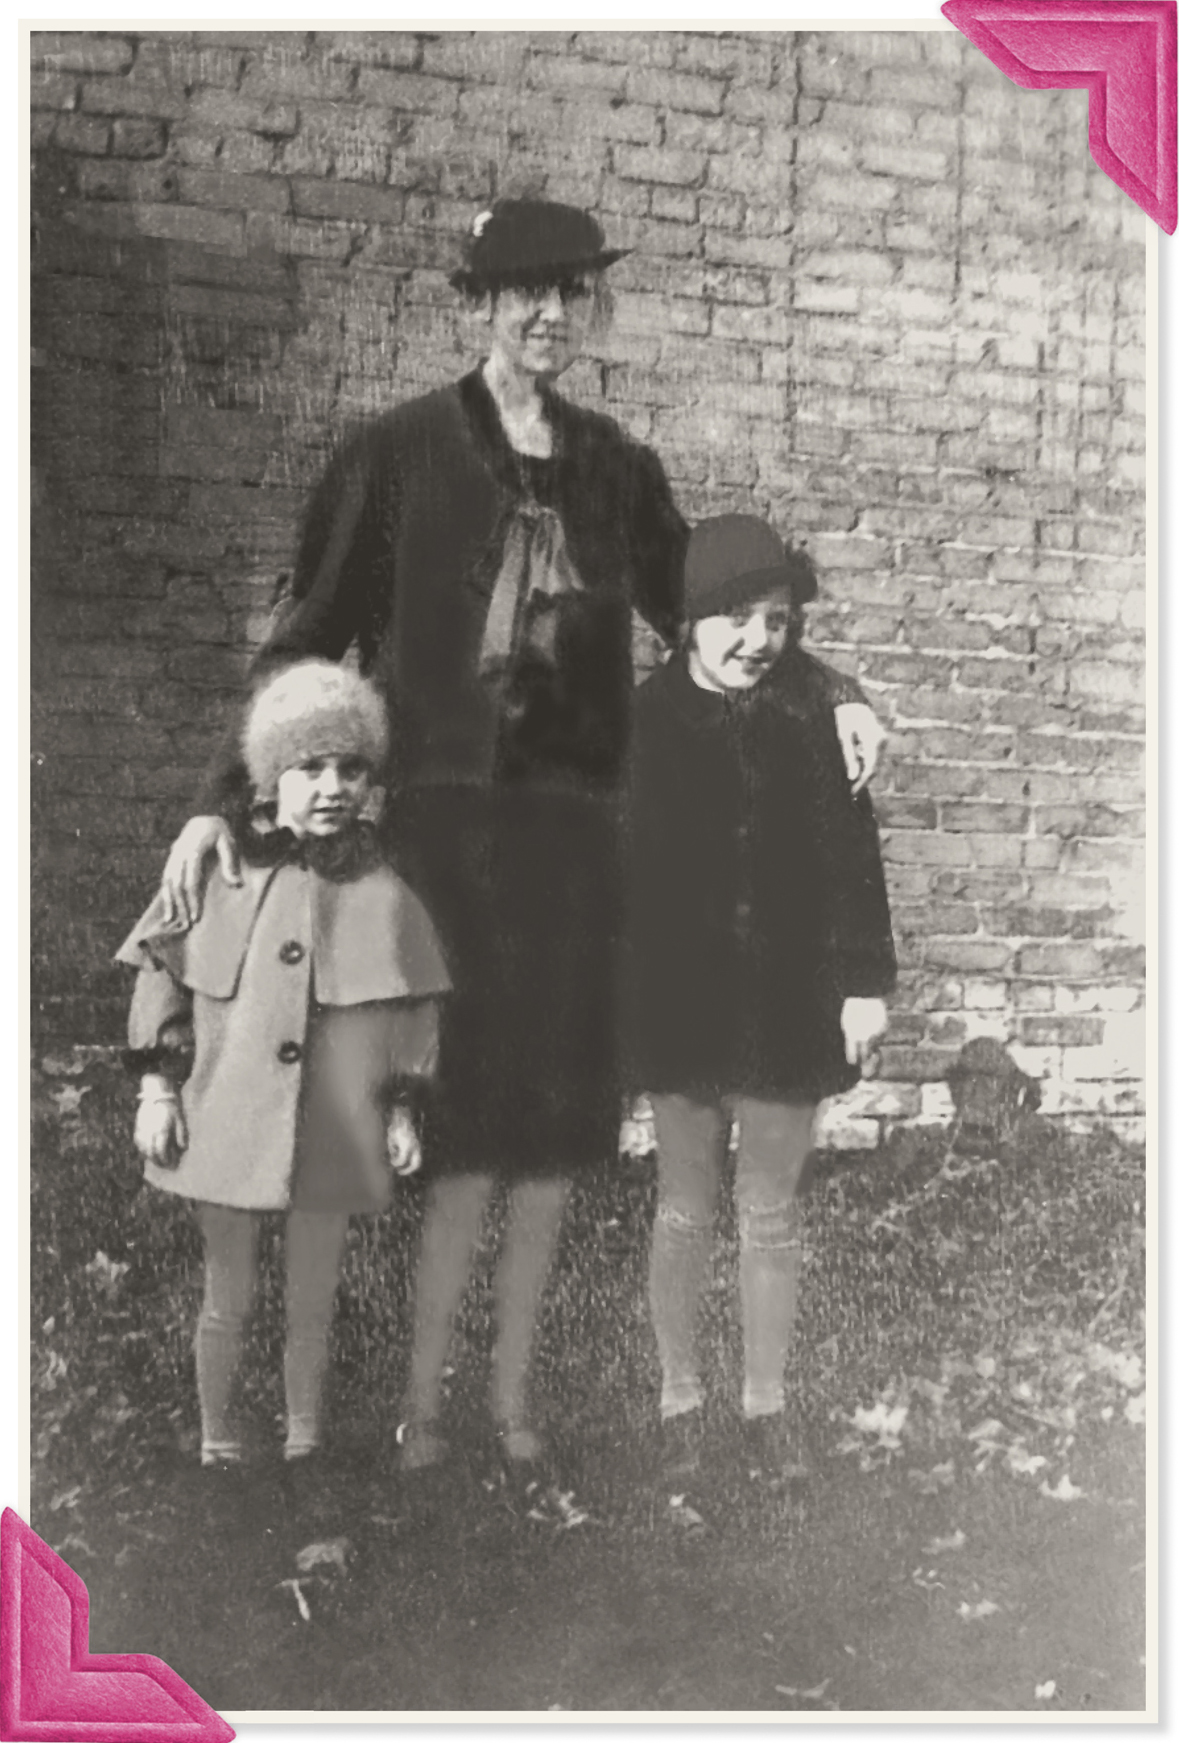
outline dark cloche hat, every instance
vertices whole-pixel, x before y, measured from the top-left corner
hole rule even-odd
[[[541,283],[609,266],[630,250],[606,248],[604,233],[594,218],[580,208],[539,199],[504,199],[477,217],[466,245],[464,265],[449,277],[456,290],[473,293],[506,286]]]
[[[804,605],[815,598],[818,590],[815,569],[807,553],[787,547],[769,524],[752,515],[728,514],[699,522],[691,533],[685,560],[685,614],[690,622],[712,615],[726,615],[776,593],[788,593],[796,605]]]

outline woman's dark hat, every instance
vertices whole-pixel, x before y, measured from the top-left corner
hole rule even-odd
[[[542,200],[501,200],[488,212],[479,214],[466,245],[464,265],[450,276],[450,283],[458,290],[473,294],[501,287],[544,284],[611,265],[630,250],[605,248],[605,235],[596,220],[580,208]]]
[[[728,615],[761,599],[787,592],[795,605],[803,605],[814,599],[819,588],[813,564],[805,552],[788,548],[769,524],[751,515],[729,514],[699,522],[691,533],[685,561],[685,614],[689,622],[713,615]]]

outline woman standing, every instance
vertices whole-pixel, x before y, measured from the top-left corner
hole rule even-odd
[[[602,272],[620,256],[588,213],[545,201],[504,201],[477,220],[464,267],[451,282],[486,309],[491,341],[487,361],[456,384],[396,407],[351,438],[330,467],[309,508],[288,608],[257,661],[260,672],[309,655],[339,659],[356,643],[363,668],[387,691],[392,729],[387,826],[398,864],[426,902],[442,938],[455,991],[442,1038],[436,1114],[425,1142],[430,1183],[415,1292],[415,1322],[401,1455],[404,1469],[432,1467],[447,1453],[440,1429],[441,1383],[451,1329],[469,1278],[485,1211],[498,1182],[508,1191],[507,1218],[496,1277],[491,1409],[506,1467],[521,1482],[533,1476],[545,1450],[528,1408],[526,1380],[538,1312],[572,1178],[613,1150],[617,1128],[614,971],[619,927],[618,797],[630,729],[632,607],[668,641],[678,632],[686,532],[657,457],[604,416],[561,399],[551,385],[577,357],[602,298]],[[191,820],[172,851],[164,890],[180,911],[198,902],[204,857],[214,848],[232,871],[233,849],[224,821],[243,775],[228,756],[207,784],[205,815]]]

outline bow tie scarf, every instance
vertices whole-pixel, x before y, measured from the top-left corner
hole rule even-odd
[[[494,583],[480,651],[479,670],[481,678],[502,695],[523,656],[552,670],[556,664],[556,643],[560,600],[585,591],[585,585],[568,554],[562,522],[555,511],[527,500],[517,507],[509,524],[498,573]]]

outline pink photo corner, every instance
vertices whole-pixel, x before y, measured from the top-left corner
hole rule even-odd
[[[1177,69],[1175,0],[947,0],[940,10],[1005,74],[1024,88],[1089,88],[1089,146],[1095,161],[1166,233],[1174,234],[1177,223]]]
[[[222,1743],[236,1734],[165,1662],[146,1654],[92,1655],[89,1651],[89,1600],[84,1582],[15,1512],[5,1508],[0,1525],[0,1743],[39,1739],[78,1743]],[[1177,225],[1177,110],[1176,0],[947,0],[941,10],[1002,72],[1024,88],[1081,88],[1089,89],[1089,145],[1096,163],[1165,231],[1173,235]]]
[[[0,1738],[6,1743],[43,1740],[47,1743],[228,1743],[236,1734],[164,1661],[146,1654],[94,1655],[89,1652],[89,1601],[85,1583],[12,1509],[5,1509],[0,1520]]]

